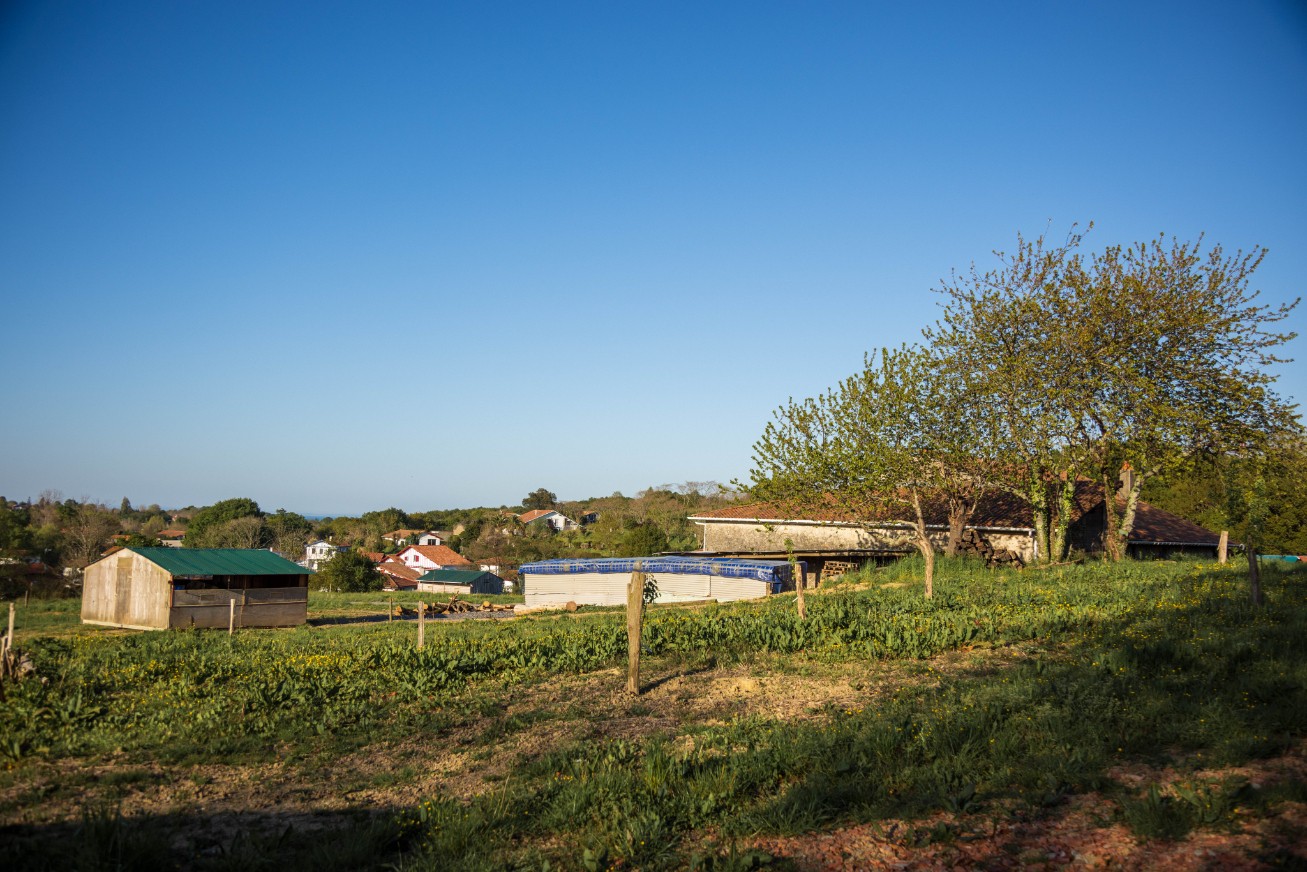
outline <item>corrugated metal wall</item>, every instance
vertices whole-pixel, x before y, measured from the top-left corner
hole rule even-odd
[[[590,605],[625,606],[630,573],[575,573],[548,575],[527,573],[524,577],[526,590],[525,599],[528,606],[563,605],[569,602]],[[724,601],[759,598],[769,594],[769,583],[752,579],[740,579],[702,574],[650,573],[658,589],[659,595],[656,601],[661,603],[713,599]]]

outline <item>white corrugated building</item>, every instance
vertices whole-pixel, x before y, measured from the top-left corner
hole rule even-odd
[[[625,605],[632,572],[643,571],[657,588],[656,602],[680,602],[709,600],[726,601],[759,598],[795,588],[790,565],[787,561],[672,556],[640,558],[563,559],[524,564],[519,570],[525,587],[526,607],[561,605],[571,602],[581,605]],[[801,561],[796,565],[801,581],[805,574],[805,565]]]

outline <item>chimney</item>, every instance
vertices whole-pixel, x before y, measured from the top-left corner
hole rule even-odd
[[[1123,464],[1119,477],[1120,485],[1116,495],[1118,499],[1123,500],[1127,499],[1130,492],[1133,488],[1135,483],[1135,474],[1129,462],[1128,461]]]

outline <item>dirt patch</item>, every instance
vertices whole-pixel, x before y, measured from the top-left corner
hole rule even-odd
[[[1287,802],[1276,813],[1240,823],[1229,832],[1196,832],[1179,841],[1139,840],[1122,824],[1109,822],[1117,812],[1116,804],[1098,794],[1073,798],[1063,809],[1031,819],[1015,815],[1005,820],[980,820],[943,814],[912,822],[892,820],[793,837],[751,839],[748,845],[788,859],[802,872],[861,872],[865,870],[892,870],[1019,869],[1024,870],[1099,869],[1132,869],[1177,872],[1184,870],[1260,870],[1276,868],[1303,868],[1307,863],[1307,806]]]
[[[1139,839],[1121,821],[1121,806],[1100,792],[1071,797],[1060,807],[1034,815],[1014,806],[988,815],[939,814],[918,821],[889,820],[799,836],[752,839],[748,845],[788,859],[805,872],[850,872],[854,870],[1053,869],[1074,868],[1171,870],[1259,870],[1277,868],[1307,868],[1307,804],[1285,801],[1269,812],[1237,811],[1228,826],[1194,832],[1181,840]],[[1120,767],[1111,770],[1114,780],[1127,787],[1201,780],[1217,783],[1239,778],[1260,789],[1307,776],[1307,746],[1305,742],[1285,755],[1240,767],[1199,769],[1181,774],[1172,768]]]

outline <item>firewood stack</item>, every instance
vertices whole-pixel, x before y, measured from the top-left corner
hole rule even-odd
[[[997,549],[980,533],[974,529],[968,528],[963,531],[961,539],[961,554],[972,554],[982,557],[989,567],[1003,566],[1008,567],[1022,567],[1024,563],[1019,555],[1009,549]]]
[[[453,595],[447,603],[435,602],[425,604],[425,614],[429,616],[444,614],[457,614],[473,612],[513,611],[513,604],[495,604],[487,601],[477,604],[459,599],[457,595]],[[399,605],[394,605],[394,613],[396,617],[412,616],[417,614],[417,608],[409,608]]]

